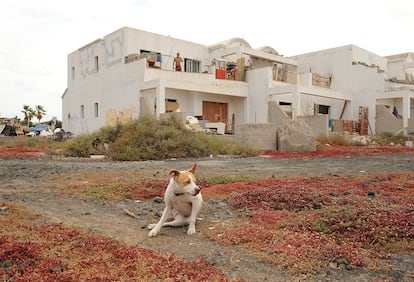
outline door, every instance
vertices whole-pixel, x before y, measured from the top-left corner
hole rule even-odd
[[[227,115],[227,110],[228,104],[226,103],[217,102],[203,101],[203,119],[212,122],[221,121],[226,122],[228,118]]]

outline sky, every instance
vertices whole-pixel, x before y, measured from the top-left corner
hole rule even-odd
[[[0,0],[0,117],[18,117],[23,119],[22,109],[25,104],[33,108],[39,104],[47,111],[42,121],[50,120],[54,117],[61,121],[62,109],[62,96],[67,86],[67,56],[81,47],[97,39],[105,36],[125,26],[205,45],[211,45],[235,37],[243,38],[254,48],[271,46],[281,55],[292,56],[352,44],[381,56],[391,55],[409,52],[414,52],[414,0],[312,0],[253,0],[211,0],[207,1],[185,0],[120,0],[114,1],[98,0]]]

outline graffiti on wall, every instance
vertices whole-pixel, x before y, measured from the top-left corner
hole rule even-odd
[[[100,69],[104,68],[108,68],[122,62],[123,55],[122,48],[124,41],[123,34],[119,33],[116,37],[109,39],[99,39],[84,47],[80,51],[80,60],[79,64],[80,66],[81,76],[84,78],[89,75],[97,73]]]
[[[110,109],[106,114],[106,126],[114,126],[121,123],[126,123],[132,121],[133,117],[133,109],[131,108],[125,108],[118,112],[114,109]]]

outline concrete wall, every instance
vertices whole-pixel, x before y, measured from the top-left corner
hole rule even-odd
[[[323,136],[325,137],[329,135],[329,126],[328,122],[329,120],[328,115],[317,115],[313,116],[302,116],[297,118],[305,120],[312,129],[316,138]]]
[[[411,135],[414,135],[414,119],[408,119],[408,126],[407,133]]]
[[[234,140],[236,143],[243,144],[247,144],[252,146],[258,148],[265,150],[277,150],[277,131],[284,118],[280,119],[282,120],[278,120],[273,123],[262,123],[237,125],[235,129]],[[307,122],[312,129],[316,138],[323,136],[328,136],[329,132],[328,121],[328,115],[316,115],[318,116],[306,117],[299,117]]]
[[[287,114],[283,111],[281,107],[279,106],[277,101],[269,101],[268,106],[269,104],[268,109],[269,113],[268,114],[268,119],[270,123],[274,123],[277,127],[281,124],[284,119],[290,119]]]
[[[403,120],[394,116],[391,111],[384,106],[380,105],[376,107],[376,134],[387,133],[396,134],[401,133],[402,135],[403,125]]]
[[[260,149],[267,150],[277,150],[277,126],[272,123],[264,123],[260,124],[256,123],[257,124],[249,124],[237,125],[235,129],[235,139],[236,143],[241,144],[246,144]]]

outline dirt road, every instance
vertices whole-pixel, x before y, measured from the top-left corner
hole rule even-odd
[[[198,165],[197,175],[203,177],[215,175],[239,175],[270,178],[312,176],[345,176],[391,172],[414,171],[414,154],[397,154],[396,155],[350,158],[273,159],[263,157],[249,158],[232,158],[222,157],[210,159],[198,159],[132,162],[115,162],[86,159],[46,158],[30,159],[16,158],[0,159],[0,200],[14,202],[25,205],[30,211],[43,215],[42,220],[48,223],[62,222],[69,226],[83,230],[108,236],[132,245],[136,244],[165,253],[174,253],[182,258],[193,260],[202,257],[226,273],[229,278],[243,278],[253,281],[289,281],[287,274],[264,262],[259,261],[251,254],[240,248],[222,246],[207,239],[202,233],[219,221],[230,225],[237,216],[230,210],[227,199],[212,199],[204,203],[200,216],[202,220],[197,223],[197,234],[189,237],[186,233],[186,228],[164,228],[160,235],[154,238],[148,238],[146,226],[149,222],[155,222],[164,205],[153,200],[143,201],[124,200],[117,201],[87,200],[60,194],[54,188],[68,180],[79,172],[100,174],[104,175],[111,171],[130,171],[143,176],[158,177],[167,181],[167,172],[172,168],[187,169],[196,161]],[[369,272],[364,270],[341,272],[330,270],[308,279],[315,281],[366,281],[386,275],[390,280],[401,281],[409,281],[406,274],[414,274],[414,256],[393,257],[391,271],[384,273]],[[138,219],[126,216],[122,211],[125,207],[138,215]]]

